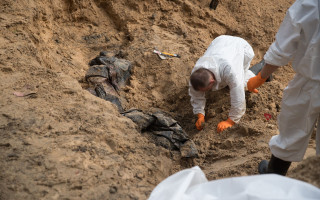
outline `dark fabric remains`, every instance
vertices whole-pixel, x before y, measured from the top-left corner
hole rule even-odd
[[[102,51],[104,52],[100,52],[100,55],[93,59],[89,63],[90,67],[85,75],[85,79],[89,84],[88,92],[89,91],[96,96],[111,102],[117,106],[119,112],[123,112],[123,108],[121,104],[119,93],[120,88],[126,85],[127,82],[131,75],[131,70],[132,66],[130,62],[124,59],[119,59],[113,56],[108,52]]]
[[[197,157],[198,153],[197,149],[193,141],[189,139],[186,133],[178,123],[177,121],[167,115],[166,113],[159,111],[152,114],[148,114],[144,113],[140,110],[134,109],[130,109],[132,110],[127,111],[122,114],[130,119],[137,124],[139,130],[152,134],[154,136],[150,136],[154,141],[158,145],[160,145],[168,149],[173,150],[180,150],[182,157]]]
[[[95,88],[95,93],[96,91],[97,96],[108,101],[109,101],[117,106],[119,112],[123,112],[123,109],[120,101],[118,97],[111,94],[107,93],[106,92],[103,85],[101,84],[97,84]]]
[[[138,128],[138,129],[140,132],[146,130],[152,124],[155,122],[155,118],[151,115],[143,113],[141,110],[137,109],[131,109],[127,111],[122,113],[123,116],[130,118],[133,122],[137,124]]]

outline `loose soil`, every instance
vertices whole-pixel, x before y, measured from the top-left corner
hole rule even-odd
[[[258,95],[246,93],[247,110],[239,124],[219,134],[215,130],[219,122],[226,119],[230,105],[229,90],[225,89],[217,92],[208,93],[206,124],[202,131],[197,131],[194,126],[196,118],[193,114],[188,93],[188,80],[193,66],[215,37],[225,34],[242,37],[252,45],[255,53],[252,65],[260,61],[273,40],[286,11],[294,1],[290,0],[221,0],[216,10],[209,9],[210,0],[165,0],[145,1],[123,0],[58,0],[54,1],[0,0],[0,86],[1,90],[0,107],[0,128],[1,132],[0,151],[0,199],[146,199],[157,184],[175,172],[198,164],[209,180],[257,174],[257,165],[261,160],[270,158],[269,139],[278,132],[276,119],[281,109],[282,91],[295,74],[289,64],[275,72],[273,81],[262,86]],[[117,57],[129,60],[133,66],[132,75],[126,87],[121,90],[120,94],[125,100],[124,109],[137,108],[147,112],[161,109],[176,119],[195,143],[199,152],[199,158],[181,158],[179,151],[170,151],[153,143],[137,130],[137,126],[129,119],[121,115],[113,104],[94,96],[84,89],[85,85],[84,76],[89,67],[88,62],[98,55],[100,51],[108,51],[114,53]],[[319,174],[315,177],[313,172],[319,172],[319,156],[305,160],[303,165],[297,167],[297,163],[293,163],[288,175],[303,180],[320,187]],[[163,61],[152,51],[156,48],[167,52],[180,54],[182,58],[171,58]],[[315,136],[313,134],[305,158],[315,155]],[[264,115],[266,113],[272,116],[268,121]]]

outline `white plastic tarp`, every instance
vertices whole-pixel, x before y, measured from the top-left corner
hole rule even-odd
[[[320,200],[320,189],[310,184],[297,180],[283,176],[272,174],[247,176],[221,179],[220,180],[208,181],[200,168],[197,166],[192,168],[183,170],[167,178],[158,185],[152,192],[148,200],[217,200],[215,199],[224,200],[281,200],[291,200],[295,199],[304,200]]]

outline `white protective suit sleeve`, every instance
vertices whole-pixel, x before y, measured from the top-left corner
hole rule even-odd
[[[296,73],[298,73],[313,80],[320,81],[320,69],[319,65],[320,61],[320,39],[319,35],[320,19],[319,11],[320,7],[320,1],[298,0],[289,8],[285,17],[276,35],[276,40],[270,47],[264,57],[266,63],[278,66],[282,66],[287,64],[292,58],[292,66]]]
[[[191,98],[191,104],[193,108],[193,112],[194,114],[198,114],[200,113],[204,115],[205,115],[205,110],[204,110],[206,102],[205,93],[206,92],[198,91],[194,90],[190,82],[189,85],[189,94]]]
[[[243,76],[239,76],[243,78],[242,79],[234,73],[230,72],[231,70],[230,66],[226,66],[223,75],[224,75],[223,79],[226,80],[227,83],[230,90],[230,101],[231,105],[229,113],[229,118],[236,123],[238,123],[243,115],[245,114],[246,107],[245,94],[245,90],[244,85]]]
[[[229,118],[236,123],[238,123],[243,115],[244,115],[246,110],[245,93],[243,85],[242,84],[240,85],[230,88],[230,97],[231,107],[229,113]]]
[[[296,52],[298,43],[300,38],[300,34],[301,28],[294,24],[293,21],[292,17],[288,11],[276,35],[276,39],[274,43],[270,46],[267,52],[264,57],[265,62],[272,65],[279,66],[283,66],[287,64]]]

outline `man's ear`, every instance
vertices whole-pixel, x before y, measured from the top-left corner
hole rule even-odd
[[[216,81],[215,78],[214,74],[210,71],[210,76],[211,74],[209,84],[211,84],[215,82]]]

